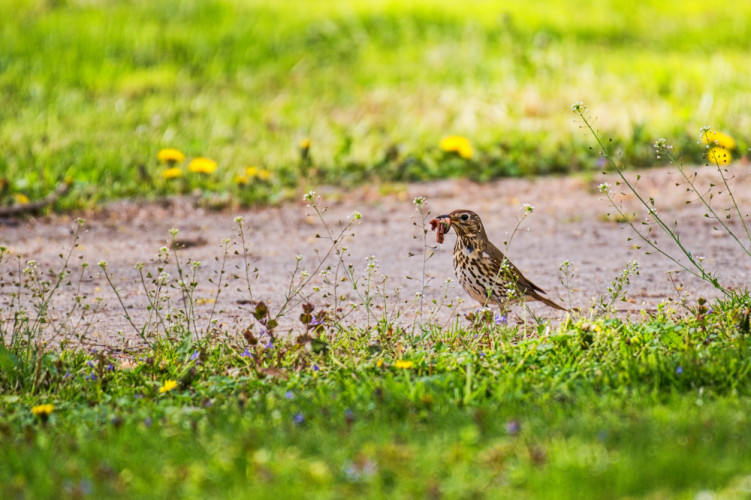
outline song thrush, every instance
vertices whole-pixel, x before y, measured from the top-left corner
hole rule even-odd
[[[567,310],[541,294],[546,292],[523,276],[522,274],[488,238],[481,220],[477,214],[469,210],[456,210],[447,215],[441,215],[431,221],[432,228],[438,230],[438,242],[443,242],[443,235],[453,227],[457,235],[453,258],[453,263],[458,280],[471,297],[484,305],[492,304],[500,306],[502,313],[505,309],[507,304],[522,297],[533,300],[537,300],[555,309]]]

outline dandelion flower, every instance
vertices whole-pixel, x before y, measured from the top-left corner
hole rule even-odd
[[[176,167],[171,167],[162,172],[162,177],[167,180],[178,178],[182,176],[182,171],[180,168]]]
[[[31,410],[32,414],[38,417],[45,418],[49,416],[53,412],[54,408],[53,404],[42,404],[32,407]]]
[[[157,155],[158,161],[166,163],[178,163],[184,161],[185,155],[180,151],[176,149],[170,148],[166,148],[160,150]]]
[[[302,162],[309,164],[311,160],[310,155],[311,140],[308,138],[304,138],[306,139],[301,140],[299,144],[300,150],[299,149],[300,154],[300,158]]]
[[[266,181],[270,179],[271,175],[270,171],[266,169],[260,168],[256,166],[250,166],[245,168],[245,175],[250,179],[258,179],[262,181]]]
[[[13,197],[17,205],[25,205],[29,204],[30,200],[29,199],[25,194],[19,193],[14,193]]]
[[[235,178],[235,183],[239,185],[244,185],[248,184],[250,178],[246,175],[237,175]]]
[[[708,162],[712,164],[719,165],[725,165],[729,164],[732,160],[732,156],[730,152],[726,149],[721,147],[713,147],[708,151],[707,158]]]
[[[210,174],[214,172],[217,168],[217,163],[209,158],[205,158],[199,157],[200,158],[195,158],[190,162],[188,167],[191,172],[205,174]]]
[[[403,369],[408,369],[412,368],[414,364],[412,361],[399,360],[394,363],[394,367],[396,368]]]
[[[176,388],[178,384],[177,385],[177,381],[173,380],[169,380],[165,381],[163,386],[158,390],[160,394],[168,392]]]
[[[730,136],[722,132],[711,130],[709,130],[702,134],[702,141],[706,144],[713,146],[718,146],[726,149],[731,150],[735,148],[736,144],[735,140]]]
[[[461,136],[448,136],[441,140],[440,145],[441,149],[446,152],[452,152],[457,154],[464,159],[471,159],[473,155],[473,150],[469,140]]]

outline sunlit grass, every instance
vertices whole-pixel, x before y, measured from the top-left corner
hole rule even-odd
[[[649,146],[657,137],[668,137],[683,148],[691,162],[702,160],[692,132],[707,123],[736,137],[744,154],[751,106],[746,20],[751,16],[745,3],[723,10],[702,2],[646,2],[635,8],[615,2],[588,2],[574,10],[567,2],[550,1],[542,8],[482,1],[460,6],[447,2],[237,2],[226,0],[193,3],[176,1],[109,3],[11,1],[0,23],[0,138],[4,145],[0,169],[11,182],[10,189],[38,199],[68,174],[77,181],[72,195],[61,204],[70,206],[113,197],[159,194],[157,151],[174,146],[191,158],[205,156],[218,162],[210,189],[227,192],[244,202],[277,200],[298,183],[354,183],[375,177],[397,180],[466,176],[478,179],[594,168],[594,159],[582,154],[584,140],[567,112],[571,101],[586,100],[598,117],[598,126],[620,142],[626,162],[640,166],[653,164]],[[454,133],[468,138],[477,152],[471,163],[448,162],[440,155],[439,140]],[[269,189],[246,191],[234,181],[247,165],[256,165],[273,173]],[[308,137],[312,142],[310,167],[300,172],[298,143]]]
[[[665,305],[655,316],[636,323],[613,320],[566,322],[552,332],[543,326],[519,340],[517,327],[443,329],[419,340],[400,330],[349,331],[336,334],[325,351],[312,351],[296,341],[246,346],[241,338],[210,339],[188,346],[164,341],[125,359],[106,354],[86,355],[69,351],[51,354],[42,361],[44,384],[34,393],[5,388],[0,407],[5,415],[0,436],[0,489],[4,497],[25,496],[44,498],[79,492],[94,496],[170,498],[210,495],[231,498],[250,488],[255,496],[404,496],[487,494],[495,497],[580,498],[690,494],[706,490],[737,490],[751,462],[748,427],[749,339],[738,325],[741,304],[725,302],[696,315],[677,315]]]

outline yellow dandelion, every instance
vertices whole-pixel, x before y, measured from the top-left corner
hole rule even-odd
[[[244,185],[248,184],[250,178],[246,175],[237,175],[235,178],[235,183],[239,185]]]
[[[53,412],[54,408],[53,404],[42,404],[32,407],[31,410],[32,414],[38,417],[45,418],[49,416]]]
[[[735,141],[730,135],[718,131],[710,130],[703,134],[702,135],[702,141],[706,144],[713,146],[718,146],[725,149],[730,150],[734,149],[736,145]]]
[[[165,163],[177,163],[181,162],[185,160],[185,155],[180,151],[176,149],[170,148],[166,148],[160,150],[157,155],[158,160]]]
[[[376,363],[376,367],[380,368],[381,367],[382,367],[384,363],[382,359],[378,359]]]
[[[300,149],[306,150],[310,149],[312,142],[309,138],[305,138],[301,140],[299,145]]]
[[[162,172],[162,177],[167,180],[178,178],[182,176],[182,171],[180,168],[176,167],[171,167]]]
[[[394,367],[396,368],[403,369],[407,369],[412,368],[414,363],[411,361],[399,360],[394,363]]]
[[[30,200],[29,199],[25,194],[19,193],[14,193],[13,197],[17,205],[25,205],[29,204]]]
[[[245,173],[249,180],[256,179],[256,178],[262,181],[268,181],[271,177],[271,173],[269,170],[257,167],[258,166],[250,166],[245,168]]]
[[[721,147],[712,147],[707,154],[707,159],[710,164],[721,165],[725,165],[729,164],[732,160],[732,156],[730,152],[726,149]]]
[[[176,388],[178,384],[177,381],[173,380],[169,380],[165,381],[163,386],[158,390],[160,394],[168,392]]]
[[[461,136],[448,136],[441,140],[440,145],[441,149],[446,152],[452,152],[457,154],[464,159],[471,159],[473,155],[473,150],[469,140]]]
[[[210,174],[214,172],[217,168],[217,163],[209,158],[205,158],[199,157],[200,158],[195,158],[190,162],[188,167],[190,171],[195,173]]]

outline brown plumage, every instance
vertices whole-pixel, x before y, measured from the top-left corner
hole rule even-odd
[[[528,299],[540,301],[554,309],[567,310],[541,294],[546,292],[523,276],[522,274],[488,238],[481,220],[477,214],[469,210],[456,210],[447,215],[442,215],[431,221],[432,228],[438,230],[438,241],[443,242],[443,235],[453,228],[457,235],[453,258],[453,263],[458,280],[469,295],[483,305],[494,304],[504,310],[508,302],[517,300],[522,296]]]

